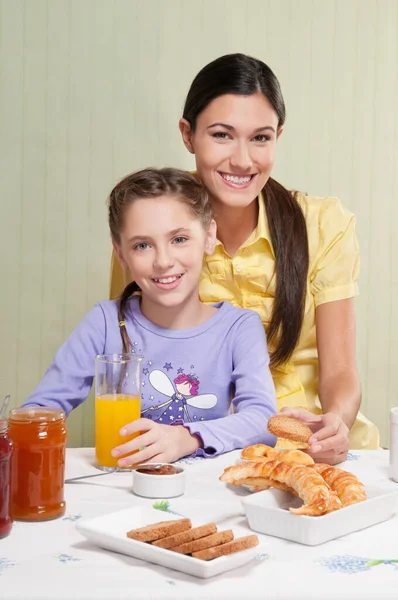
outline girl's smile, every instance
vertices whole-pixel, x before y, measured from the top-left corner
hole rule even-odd
[[[120,244],[113,244],[125,269],[129,270],[133,279],[142,291],[141,309],[145,317],[157,324],[164,327],[187,328],[196,325],[203,317],[203,313],[209,309],[200,303],[198,289],[204,254],[212,252],[215,242],[216,230],[214,220],[207,231],[186,203],[177,197],[167,195],[135,200],[125,211],[123,229],[120,234]]]
[[[153,281],[158,288],[164,290],[169,290],[176,289],[180,285],[182,277],[184,276],[184,273],[181,273],[177,275],[169,275],[159,278],[153,278]]]

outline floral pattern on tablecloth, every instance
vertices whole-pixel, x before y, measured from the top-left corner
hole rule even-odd
[[[270,558],[269,554],[263,553],[259,553],[259,554],[255,556],[255,560],[268,560]]]
[[[353,574],[359,572],[368,571],[372,568],[379,565],[389,565],[398,571],[398,560],[394,559],[373,559],[352,555],[334,555],[329,557],[324,557],[316,560],[315,562],[325,567],[332,572],[341,572],[349,574]]]
[[[16,565],[16,563],[6,558],[2,557],[0,557],[0,576],[1,576],[4,570],[8,568],[12,567]]]
[[[346,459],[346,461],[353,461],[361,459],[359,455],[352,452],[348,452]]]
[[[176,461],[174,464],[187,465],[191,465],[198,461],[209,460],[205,457],[199,456],[194,457],[190,456],[187,456]]]
[[[61,554],[57,556],[58,561],[62,563],[76,562],[81,560],[80,558],[74,557],[71,555],[65,554]]]
[[[179,513],[174,511],[170,508],[170,503],[166,500],[156,500],[152,505],[154,509],[158,510],[179,516],[184,516]]]

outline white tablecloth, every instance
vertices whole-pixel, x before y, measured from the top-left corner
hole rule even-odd
[[[62,519],[41,523],[15,523],[10,536],[0,541],[0,596],[1,600],[50,599],[102,599],[175,598],[276,599],[284,600],[305,599],[353,599],[398,598],[398,515],[385,522],[370,528],[315,547],[310,547],[258,534],[266,550],[246,565],[208,580],[203,580],[129,557],[101,549],[89,543],[74,527],[78,519],[98,516],[140,504],[153,506],[156,501],[137,497],[131,493],[131,473],[115,473],[66,485],[67,512]],[[162,504],[163,508],[184,516],[209,521],[215,520],[220,528],[237,527],[249,530],[240,501],[241,496],[250,493],[240,488],[231,489],[217,480],[225,467],[234,464],[239,453],[235,452],[212,459],[186,459],[187,479],[186,494]],[[388,480],[388,452],[384,451],[350,452],[345,468],[352,471],[366,484],[382,483],[384,487],[398,490],[398,484]],[[68,449],[66,477],[95,473],[93,449]]]

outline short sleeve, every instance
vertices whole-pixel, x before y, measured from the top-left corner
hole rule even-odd
[[[355,229],[355,216],[344,208],[337,198],[330,202],[326,199],[324,208],[319,212],[318,232],[319,250],[310,274],[310,287],[316,306],[329,302],[350,298],[358,295],[358,282],[360,267],[360,260],[359,247]]]

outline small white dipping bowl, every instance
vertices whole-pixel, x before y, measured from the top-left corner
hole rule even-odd
[[[133,492],[140,496],[151,498],[169,498],[179,496],[183,494],[185,490],[185,470],[180,466],[174,465],[170,463],[146,463],[133,470]],[[168,474],[161,474],[163,471],[172,469],[178,470],[178,473]]]

